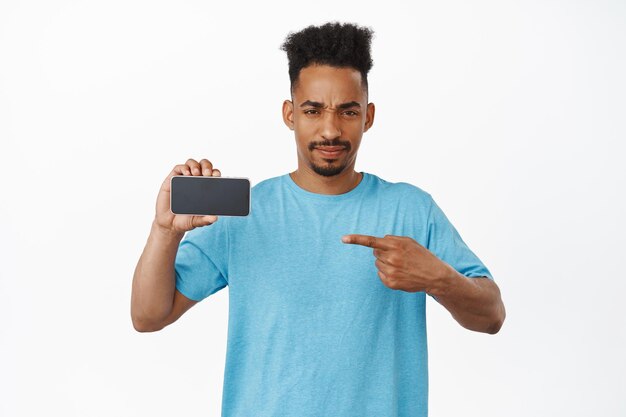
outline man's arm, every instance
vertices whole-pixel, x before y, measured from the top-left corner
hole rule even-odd
[[[135,330],[143,332],[159,330],[173,322],[196,303],[176,290],[175,262],[180,242],[187,231],[214,223],[217,219],[216,215],[196,216],[174,215],[170,209],[171,178],[176,175],[221,177],[221,172],[212,166],[210,161],[203,159],[199,162],[189,158],[185,164],[176,165],[163,182],[157,196],[156,213],[146,245],[136,267],[133,278],[131,301],[131,318]]]
[[[505,311],[499,289],[495,282],[486,277],[482,278],[467,278],[412,238],[403,236],[386,235],[382,238],[367,235],[351,234],[343,236],[342,242],[352,244],[357,244],[373,248],[373,254],[380,279],[388,288],[410,292],[423,291],[435,297],[463,327],[471,330],[493,334],[498,332],[505,320]]]
[[[471,278],[465,277],[450,266],[449,271],[428,293],[435,297],[437,301],[447,309],[458,323],[469,330],[493,334],[499,331],[505,319],[506,314],[499,288],[495,282],[487,277]]]
[[[175,289],[175,275],[174,266],[177,250],[184,233],[173,233],[163,230],[153,223],[147,243],[135,269],[132,286],[131,305],[131,316],[133,325],[136,330],[142,332],[148,332],[160,330],[164,327],[174,322],[197,302],[189,299]]]

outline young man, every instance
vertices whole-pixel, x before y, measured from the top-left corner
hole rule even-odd
[[[373,64],[370,56],[371,30],[348,24],[331,23],[290,34],[282,47],[288,54],[292,99],[283,103],[283,121],[295,134],[299,167],[293,172],[262,181],[252,188],[252,213],[246,217],[174,216],[169,210],[169,180],[172,175],[221,175],[209,160],[190,160],[174,168],[162,185],[151,233],[134,275],[131,312],[134,326],[139,331],[156,331],[172,323],[197,302],[229,285],[229,324],[222,408],[224,416],[427,416],[428,386],[425,307],[426,293],[442,304],[463,327],[480,332],[497,333],[506,315],[499,290],[487,268],[468,247],[428,193],[408,183],[390,183],[373,174],[353,170],[363,133],[373,125],[375,108],[368,100],[367,74]]]

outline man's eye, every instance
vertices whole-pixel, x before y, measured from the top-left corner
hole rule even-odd
[[[309,109],[304,111],[305,114],[317,114],[318,112],[318,111],[313,109]]]
[[[344,112],[345,115],[350,116],[357,116],[358,114],[357,112],[353,111],[348,111]]]

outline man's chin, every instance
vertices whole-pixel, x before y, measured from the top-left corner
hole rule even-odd
[[[318,174],[326,177],[330,177],[335,176],[341,173],[345,170],[346,166],[344,165],[335,165],[331,163],[324,166],[321,166],[314,164],[311,165],[312,170]],[[333,161],[335,160],[330,160]]]

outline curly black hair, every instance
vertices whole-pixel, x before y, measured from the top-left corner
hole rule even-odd
[[[295,33],[289,33],[280,49],[286,51],[289,63],[289,74],[292,93],[297,83],[299,74],[302,69],[310,65],[328,65],[339,68],[348,67],[356,69],[360,72],[364,90],[368,90],[367,74],[373,65],[370,51],[371,41],[374,32],[371,28],[358,26],[350,23],[329,22],[320,26],[309,26]]]

